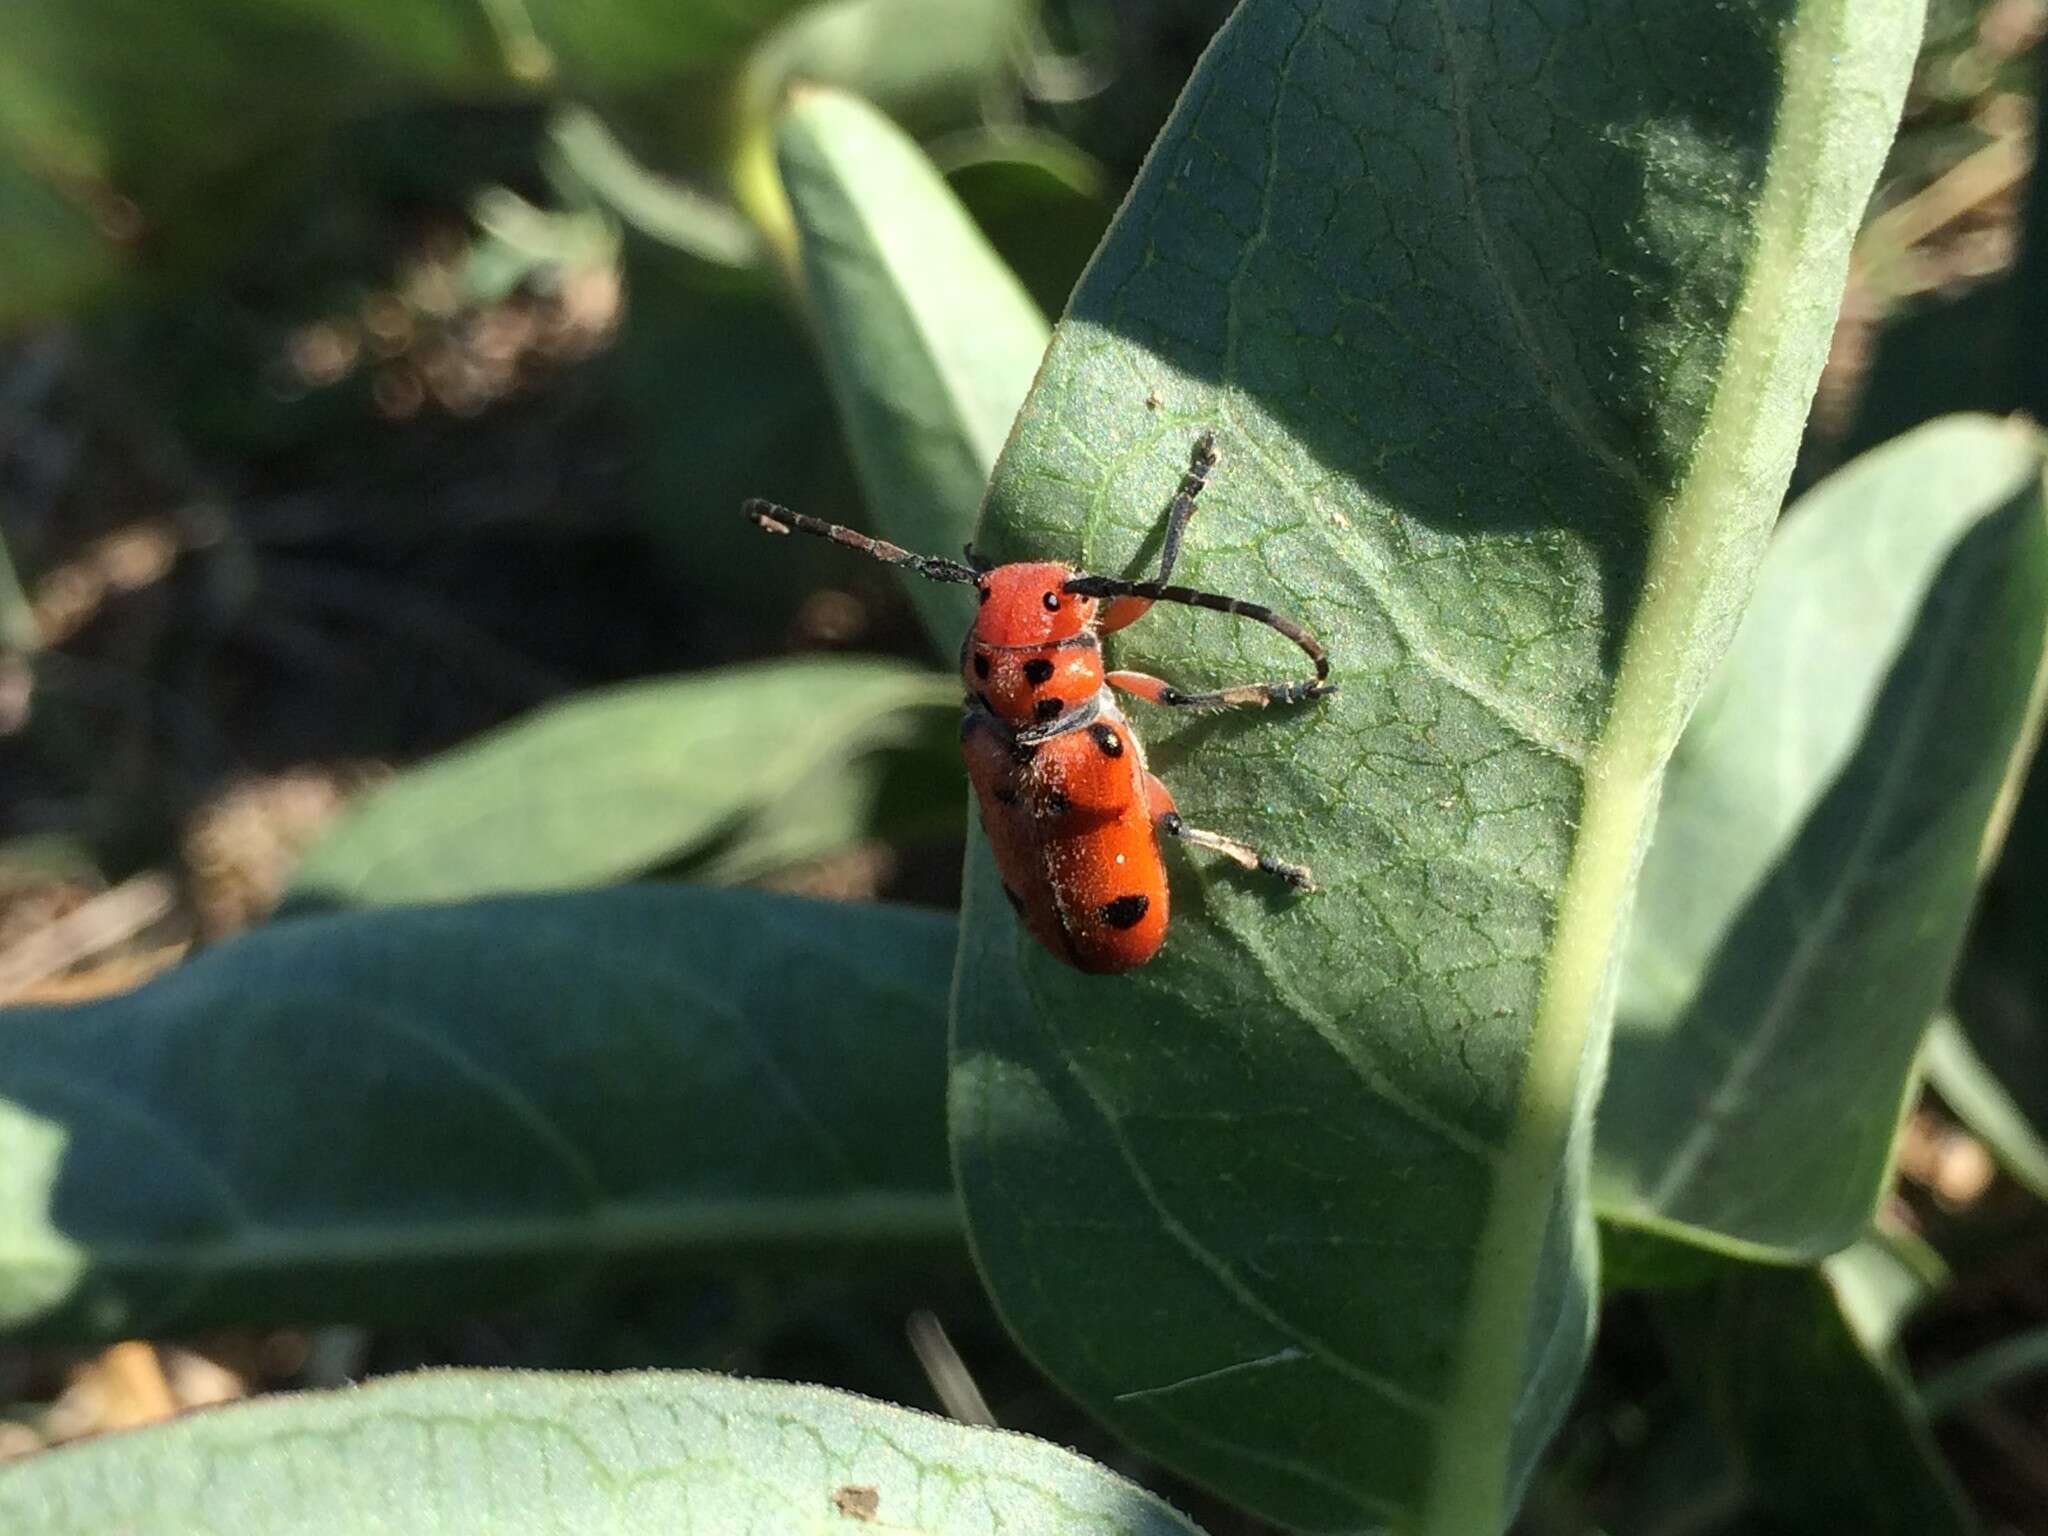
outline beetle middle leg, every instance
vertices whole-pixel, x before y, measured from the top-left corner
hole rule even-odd
[[[1235,838],[1189,825],[1178,813],[1171,793],[1157,776],[1147,773],[1147,807],[1159,834],[1221,854],[1248,870],[1270,874],[1301,890],[1312,891],[1316,889],[1308,867],[1279,859]]]

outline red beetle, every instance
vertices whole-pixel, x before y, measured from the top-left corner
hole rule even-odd
[[[934,580],[975,585],[982,606],[961,650],[961,669],[968,695],[961,731],[963,753],[1006,894],[1030,933],[1056,957],[1090,973],[1115,973],[1141,966],[1157,952],[1168,930],[1169,898],[1159,834],[1209,849],[1303,889],[1312,889],[1310,871],[1181,820],[1170,792],[1146,767],[1141,746],[1110,691],[1117,688],[1158,705],[1192,709],[1308,701],[1333,694],[1324,650],[1303,627],[1263,606],[1167,583],[1198,496],[1217,460],[1213,434],[1204,432],[1194,444],[1190,466],[1170,504],[1158,577],[1144,582],[1080,573],[1060,562],[989,565],[968,552],[971,565],[922,555],[757,499],[744,503],[745,514],[766,532],[817,534]],[[1206,692],[1184,692],[1147,673],[1104,670],[1100,635],[1135,622],[1156,602],[1179,603],[1247,617],[1275,629],[1298,645],[1314,664],[1315,680],[1244,684]]]

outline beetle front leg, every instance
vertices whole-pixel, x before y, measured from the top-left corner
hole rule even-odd
[[[1157,705],[1197,709],[1249,705],[1294,704],[1330,696],[1338,691],[1337,685],[1322,682],[1298,681],[1242,684],[1211,691],[1185,692],[1149,674],[1132,671],[1109,672],[1105,680],[1114,687]]]
[[[1198,435],[1191,450],[1189,466],[1168,506],[1159,570],[1154,582],[1162,587],[1169,582],[1179,556],[1186,529],[1196,509],[1196,502],[1218,461],[1214,431],[1205,429]],[[1098,627],[1106,633],[1125,627],[1144,615],[1152,605],[1150,600],[1131,597],[1112,598],[1103,608]]]

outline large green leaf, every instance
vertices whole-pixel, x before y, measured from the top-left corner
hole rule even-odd
[[[1200,1536],[1195,1527],[1149,1493],[1069,1451],[1020,1435],[976,1428],[820,1388],[683,1373],[598,1376],[449,1372],[384,1380],[352,1391],[271,1398],[41,1455],[0,1473],[0,1528],[24,1536],[102,1536],[117,1529],[159,1536],[207,1536],[232,1529],[272,1536],[337,1536],[431,1529],[438,1536],[546,1531],[557,1536],[675,1536],[682,1532],[885,1532],[900,1536],[974,1536],[994,1530],[1080,1536]]]
[[[2041,439],[2031,428],[1984,418],[1950,418],[1863,457],[1802,499],[1768,556],[1747,621],[1672,761],[1624,967],[1611,1072],[1600,1115],[1597,1186],[1603,1214],[1714,1245],[1813,1258],[1844,1246],[1866,1227],[1882,1190],[1918,1044],[1943,996],[1972,903],[1982,852],[2006,782],[2033,742],[2048,625],[2048,537]]]
[[[592,691],[551,706],[402,776],[373,794],[312,850],[294,880],[293,899],[308,904],[376,905],[589,886],[699,856],[725,878],[743,878],[840,848],[874,831],[891,772],[930,784],[925,767],[937,759],[953,770],[957,685],[932,673],[878,660],[808,657]]]
[[[706,1263],[757,1253],[951,1248],[959,1231],[940,1122],[942,1014],[955,928],[938,915],[688,887],[627,887],[604,892],[288,921],[237,940],[129,996],[78,1008],[0,1013],[0,1330],[108,1337],[211,1325],[456,1315],[624,1265]]]
[[[1384,1524],[1446,1536],[1496,1530],[1571,1391],[1589,1332],[1594,1279],[1584,1180],[1618,936],[1663,762],[1733,628],[1778,501],[1829,335],[1849,241],[1892,129],[1917,37],[1916,0],[1742,0],[1704,5],[1244,0],[1204,60],[1072,303],[994,479],[983,531],[989,550],[1139,572],[1196,430],[1215,427],[1223,457],[1193,525],[1181,579],[1295,612],[1328,644],[1343,695],[1314,707],[1142,724],[1186,817],[1307,860],[1323,890],[1293,898],[1231,868],[1174,854],[1177,916],[1163,956],[1130,980],[1083,979],[1022,939],[982,854],[970,872],[956,1020],[952,1125],[974,1244],[1006,1320],[1047,1370],[1137,1444],[1270,1516],[1312,1530]],[[1277,639],[1209,613],[1159,612],[1115,640],[1118,659],[1201,685],[1298,667]]]
[[[781,119],[776,141],[782,176],[799,234],[804,290],[818,329],[826,370],[877,531],[923,552],[956,555],[972,525],[988,476],[1047,343],[1047,323],[920,149],[876,110],[848,95],[813,88],[799,93]],[[968,589],[912,580],[911,594],[943,654],[950,656],[975,615]]]

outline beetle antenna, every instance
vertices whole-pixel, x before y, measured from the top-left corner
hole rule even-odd
[[[977,584],[979,573],[965,564],[937,557],[919,555],[845,527],[801,514],[763,499],[748,499],[743,503],[742,512],[764,532],[786,535],[795,531],[822,537],[866,554],[883,563],[904,568],[934,581]]]
[[[1083,575],[1065,582],[1062,590],[1075,595],[1099,598],[1126,597],[1152,602],[1168,602],[1245,617],[1275,630],[1293,642],[1311,659],[1319,682],[1328,678],[1329,668],[1327,657],[1319,642],[1301,625],[1268,607],[1223,595],[1152,581],[1134,581],[1107,576]]]

